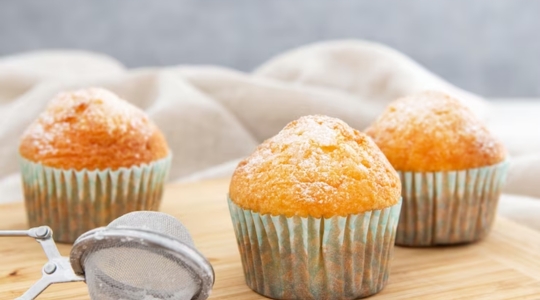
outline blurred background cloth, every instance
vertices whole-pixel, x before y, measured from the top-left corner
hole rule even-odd
[[[522,195],[501,203],[501,212],[515,220],[540,228],[540,201],[532,197],[540,197],[540,83],[540,17],[540,1],[530,0],[440,0],[381,0],[377,1],[329,0],[189,0],[167,1],[121,0],[115,1],[19,0],[4,0],[0,6],[0,103],[0,202],[22,200],[17,161],[18,140],[24,129],[44,108],[48,100],[61,90],[102,85],[145,110],[164,131],[175,155],[171,175],[171,181],[189,181],[230,175],[239,159],[247,155],[264,139],[276,133],[288,122],[302,115],[319,113],[341,118],[357,129],[364,129],[390,100],[428,88],[445,90],[460,98],[485,120],[490,128],[507,146],[511,155],[511,168],[505,192]],[[353,40],[364,39],[386,44],[399,52],[374,44]],[[44,49],[76,49],[80,51],[40,51]],[[407,55],[427,68],[429,72],[400,53]],[[286,51],[315,42],[319,44]]]
[[[61,91],[96,86],[107,88],[146,111],[164,133],[174,155],[170,181],[188,181],[229,176],[240,159],[250,154],[258,144],[280,131],[289,122],[307,114],[323,114],[342,119],[355,128],[363,130],[378,116],[391,100],[428,89],[445,91],[461,100],[480,116],[509,150],[511,162],[509,181],[504,192],[529,196],[540,197],[540,117],[540,102],[488,101],[451,85],[432,74],[412,60],[393,49],[371,42],[347,40],[314,44],[290,50],[264,63],[252,74],[219,67],[176,66],[159,68],[127,69],[111,57],[87,52],[51,51],[11,56],[0,59],[0,202],[14,201],[22,199],[18,168],[18,141],[26,127],[43,111],[49,100]]]
[[[76,1],[60,0],[3,0],[0,9],[0,56],[41,49],[62,48],[76,48],[107,54],[118,59],[128,67],[204,64],[218,65],[250,72],[270,57],[292,48],[322,40],[351,38],[372,40],[388,45],[411,57],[448,81],[467,90],[493,99],[503,97],[540,97],[540,17],[540,1],[532,0],[438,0],[387,0],[369,1],[347,0],[227,0],[187,0],[165,1],[124,0],[106,1],[84,0]]]

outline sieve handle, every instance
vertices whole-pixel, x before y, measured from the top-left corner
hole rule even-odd
[[[1,230],[0,232],[0,236],[31,236],[29,230]]]
[[[52,284],[59,283],[84,281],[84,277],[76,275],[73,271],[70,265],[68,258],[64,257],[60,257],[49,261],[45,265],[42,270],[42,278],[29,288],[21,297],[17,298],[19,300],[32,300],[39,296],[46,288]]]
[[[61,257],[61,256],[52,237],[53,233],[51,228],[47,226],[42,226],[24,230],[0,230],[0,236],[9,236],[13,237],[20,236],[26,236],[34,238],[40,243],[46,255],[49,260],[56,258]]]
[[[0,230],[0,236],[26,236],[34,238],[40,243],[49,261],[42,267],[42,278],[26,291],[22,296],[16,299],[23,300],[30,300],[34,299],[38,296],[50,285],[55,283],[72,282],[84,281],[84,277],[75,274],[69,261],[69,258],[61,256],[52,237],[53,232],[48,226],[42,226],[25,230]]]

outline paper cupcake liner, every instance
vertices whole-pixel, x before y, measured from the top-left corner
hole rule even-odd
[[[507,161],[496,165],[459,171],[443,172],[398,172],[401,178],[403,203],[397,231],[396,244],[408,246],[425,246],[466,243],[480,240],[486,236],[491,230],[496,213],[498,201],[505,178],[508,165]]]
[[[98,170],[90,171],[85,169],[80,171],[59,169],[50,167],[21,158],[22,176],[25,204],[30,227],[46,225],[52,227],[54,241],[72,243],[81,234],[96,227],[105,226],[114,219],[128,212],[139,210],[158,210],[160,206],[163,187],[167,177],[171,161],[171,155],[163,159],[148,164],[115,170]]]
[[[274,299],[356,299],[377,293],[384,287],[388,279],[390,262],[393,251],[396,231],[402,202],[386,209],[341,217],[326,218],[273,216],[268,214],[262,215],[250,210],[244,210],[228,199],[229,207],[242,261],[246,283],[255,292]]]

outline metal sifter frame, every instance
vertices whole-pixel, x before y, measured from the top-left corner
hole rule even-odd
[[[23,237],[31,237],[40,243],[49,261],[42,267],[42,277],[23,294],[17,300],[27,300],[36,299],[49,285],[57,283],[86,281],[85,275],[85,258],[94,251],[118,246],[120,244],[125,244],[131,247],[153,252],[159,251],[167,258],[187,269],[197,276],[201,284],[198,292],[191,300],[203,300],[208,298],[214,284],[215,276],[213,268],[207,259],[193,247],[184,243],[177,239],[165,234],[150,230],[122,225],[114,228],[100,227],[87,232],[80,236],[73,245],[69,258],[61,256],[53,239],[53,230],[47,226],[36,227],[28,230],[0,230],[0,236]],[[129,287],[125,287],[136,289],[138,287]]]
[[[103,249],[111,247],[116,247],[118,243],[128,239],[130,243],[135,243],[141,249],[153,250],[158,249],[162,250],[170,256],[182,262],[185,267],[191,269],[193,273],[198,275],[201,282],[201,288],[199,292],[192,300],[202,300],[207,299],[215,281],[215,274],[213,268],[203,255],[195,249],[168,236],[153,231],[123,226],[121,227],[112,229],[104,227],[99,228],[86,232],[77,239],[74,244],[70,254],[70,262],[74,272],[79,275],[83,275],[85,270],[84,261],[87,254],[92,252],[96,248]]]
[[[47,226],[42,226],[29,229],[29,230],[0,230],[0,236],[25,237],[32,237],[41,245],[49,261],[42,267],[42,277],[21,296],[15,299],[20,300],[36,299],[49,285],[57,283],[76,282],[85,281],[85,278],[74,273],[67,257],[61,256],[52,237],[53,233],[51,228]]]

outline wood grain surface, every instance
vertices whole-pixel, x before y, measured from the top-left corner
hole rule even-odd
[[[540,233],[499,217],[493,231],[486,240],[472,245],[431,248],[408,248],[396,247],[389,283],[383,291],[371,299],[540,299]],[[228,179],[168,186],[161,210],[177,217],[185,224],[193,236],[197,247],[208,258],[215,268],[216,280],[211,299],[266,299],[253,292],[245,285],[239,256],[226,202]],[[0,238],[0,299],[13,299],[20,295],[37,280],[41,277],[41,269],[46,260],[39,244],[29,237]],[[89,299],[85,283],[71,283],[51,286],[38,299]],[[0,229],[27,229],[23,205],[19,203],[0,206]],[[70,245],[59,245],[60,250],[63,255],[69,255]]]

